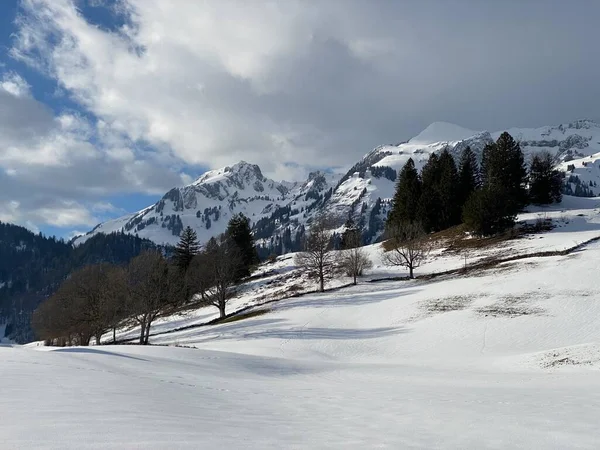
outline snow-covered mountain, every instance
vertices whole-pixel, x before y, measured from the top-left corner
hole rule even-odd
[[[355,164],[341,177],[330,173],[314,172],[303,182],[279,182],[265,178],[258,166],[243,161],[230,167],[207,172],[190,185],[170,190],[155,204],[139,212],[103,223],[87,234],[74,239],[75,244],[80,244],[93,234],[120,231],[135,234],[162,244],[176,244],[182,229],[188,225],[197,231],[199,238],[203,242],[225,230],[229,218],[240,211],[252,220],[256,239],[263,253],[284,253],[298,249],[298,243],[312,217],[323,209],[336,215],[340,228],[349,217],[362,226],[366,243],[374,242],[381,234],[394,191],[397,173],[410,157],[420,169],[432,154],[447,147],[456,158],[469,145],[479,156],[487,144],[498,138],[501,132],[475,131],[444,122],[435,122],[404,144],[378,146]],[[520,142],[527,158],[539,151],[550,151],[560,162],[560,168],[566,172],[566,191],[582,196],[600,195],[600,124],[589,120],[580,120],[571,123],[533,129],[515,128],[506,130]]]
[[[189,225],[197,232],[199,240],[203,242],[224,231],[231,216],[241,212],[251,219],[255,225],[263,219],[274,217],[289,209],[289,205],[295,205],[303,211],[314,207],[334,180],[332,175],[319,172],[312,173],[305,183],[279,182],[266,178],[258,166],[242,161],[232,166],[206,172],[190,185],[170,190],[156,203],[138,212],[102,223],[86,234],[75,238],[74,244],[79,245],[97,233],[123,232],[135,234],[161,244],[177,244],[182,229]]]

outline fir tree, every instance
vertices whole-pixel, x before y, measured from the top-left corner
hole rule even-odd
[[[483,186],[481,190],[473,192],[463,208],[463,220],[470,229],[481,235],[487,235],[494,234],[512,226],[518,213],[527,203],[528,199],[526,187],[527,181],[527,172],[524,162],[524,157],[519,144],[505,131],[495,143],[488,144],[484,149],[482,158],[481,175]]]
[[[393,201],[392,208],[388,217],[387,223],[392,225],[404,222],[414,222],[417,218],[417,214],[418,204],[421,193],[421,181],[418,173],[415,167],[413,158],[409,159],[400,172]]]
[[[187,226],[183,231],[181,235],[180,240],[174,251],[174,260],[176,265],[183,270],[187,270],[193,258],[199,251],[200,247],[198,241],[196,232],[191,227]]]
[[[432,154],[429,160],[422,170],[422,186],[417,218],[426,232],[439,231],[460,223],[460,206],[458,196],[458,175],[454,159],[446,148],[440,155]]]
[[[560,172],[554,168],[554,161],[552,155],[547,152],[534,155],[531,162],[529,179],[530,180],[529,193],[531,202],[535,204],[549,204],[555,202],[560,202],[562,199],[561,188],[562,190],[562,177]]]
[[[251,267],[255,265],[259,262],[258,255],[254,242],[250,226],[250,221],[244,214],[240,213],[233,216],[228,223],[226,234],[239,249],[242,263],[237,273],[237,278],[240,279],[249,275]]]
[[[463,207],[463,221],[468,228],[477,235],[484,236],[489,236],[505,230],[513,226],[516,218],[515,214],[507,214],[505,204],[505,194],[493,186],[487,185],[473,192]]]
[[[519,144],[515,141],[509,133],[503,132],[496,142],[497,143],[487,145],[484,151],[482,163],[482,175],[484,180],[484,184],[490,186],[494,192],[502,192],[505,200],[506,211],[507,215],[512,215],[518,213],[527,203],[527,172],[522,151]]]
[[[341,236],[339,248],[343,249],[347,249],[352,248],[357,245],[359,246],[362,242],[361,234],[361,229],[357,226],[352,217],[349,217],[344,226],[345,229]]]
[[[435,153],[431,153],[428,161],[423,168],[421,174],[421,194],[419,198],[417,213],[417,221],[421,223],[424,231],[428,232],[438,230],[440,226],[440,218],[439,211],[441,207],[441,201],[439,187],[441,176],[441,169],[439,157]]]
[[[470,195],[480,186],[479,168],[477,162],[476,155],[468,145],[463,151],[461,155],[458,171],[458,197],[461,207],[465,204]]]
[[[439,222],[437,230],[445,229],[458,224],[461,222],[461,208],[459,196],[458,185],[459,180],[456,165],[453,158],[446,147],[439,157],[439,181],[437,186],[438,196],[440,200],[439,218]]]

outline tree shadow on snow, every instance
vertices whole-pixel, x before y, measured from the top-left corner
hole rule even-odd
[[[315,308],[338,307],[356,306],[372,304],[401,297],[418,293],[422,289],[416,289],[412,286],[400,291],[397,285],[387,289],[383,286],[372,285],[373,292],[361,292],[353,293],[350,291],[345,291],[327,295],[327,292],[320,294],[311,294],[295,299],[287,299],[277,303],[272,311],[280,311],[288,309],[307,307]]]
[[[323,340],[351,340],[370,339],[379,338],[401,333],[406,333],[408,329],[400,327],[387,327],[358,329],[354,328],[298,327],[294,328],[288,327],[283,327],[275,328],[271,326],[277,322],[282,323],[287,321],[272,319],[266,319],[236,326],[224,327],[210,331],[218,333],[217,335],[208,336],[202,340],[202,335],[198,336],[202,342],[214,340],[249,339],[267,339],[271,338],[287,340],[294,339]],[[266,324],[270,325],[269,329],[252,330]]]
[[[142,361],[149,361],[142,358],[113,352],[86,347],[72,347],[70,348],[64,348],[53,350],[53,352],[62,353],[83,353],[104,355],[113,356],[130,359]]]

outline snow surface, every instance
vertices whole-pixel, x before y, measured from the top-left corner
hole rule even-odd
[[[459,141],[470,137],[478,133],[477,131],[470,130],[451,123],[441,122],[434,122],[408,142],[412,144],[429,144],[441,142]]]
[[[305,291],[312,288],[297,273],[290,254],[260,268],[264,276],[248,283],[230,306],[233,310],[253,303],[264,314],[229,323],[171,331],[182,326],[204,323],[215,316],[215,308],[202,308],[185,316],[166,318],[153,329],[152,343],[166,346],[110,346],[56,349],[37,346],[0,346],[0,399],[2,448],[225,448],[230,449],[333,448],[598,448],[600,409],[600,285],[596,282],[600,265],[600,243],[596,241],[567,256],[526,258],[461,276],[443,276],[430,280],[367,282],[392,272],[380,266],[380,246],[366,247],[376,264],[359,285],[266,303],[295,284]],[[556,208],[538,208],[520,216],[524,222],[550,217],[557,226],[552,231],[515,240],[470,256],[467,263],[488,255],[525,254],[568,247],[600,236],[599,199],[568,198]],[[463,264],[464,254],[439,251],[417,274],[445,271]]]

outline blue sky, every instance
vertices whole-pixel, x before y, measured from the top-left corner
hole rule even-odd
[[[23,11],[20,7],[20,0],[3,0],[0,4],[0,73],[9,74],[18,74],[29,86],[31,96],[38,102],[51,110],[56,117],[65,112],[85,117],[92,122],[96,120],[95,115],[78,102],[71,99],[67,93],[61,92],[62,88],[58,80],[12,56],[11,51],[18,28],[17,19]],[[144,208],[158,200],[162,194],[141,192],[120,192],[115,195],[103,195],[94,200],[102,204],[110,204],[112,208],[102,208],[93,215],[94,220],[102,221]],[[82,1],[76,3],[78,11],[91,26],[96,26],[106,31],[113,32],[123,26],[125,22],[122,16],[112,9],[117,3],[109,1],[97,6],[92,2]],[[45,234],[68,238],[76,231],[87,231],[92,223],[69,223],[62,226],[53,225],[41,220],[36,221],[26,221],[22,223],[35,231],[40,231]],[[207,170],[206,166],[200,164],[186,166],[187,172],[193,177]],[[139,142],[137,146],[152,151],[151,147]]]
[[[445,121],[475,130],[496,131],[513,127],[535,127],[565,123],[581,118],[600,120],[600,62],[597,56],[599,2],[546,0],[483,2],[468,0],[395,1],[389,0],[270,1],[108,0],[1,0],[0,5],[0,220],[61,236],[87,231],[99,222],[147,207],[174,186],[187,184],[204,171],[243,161],[259,164],[265,176],[280,180],[303,180],[310,170],[349,167],[375,146],[407,140],[435,121]]]
[[[68,96],[55,94],[61,88],[56,79],[46,76],[39,71],[31,68],[26,64],[12,57],[10,51],[17,27],[15,23],[19,10],[19,0],[3,0],[0,4],[0,31],[0,70],[5,73],[16,72],[31,86],[31,94],[35,99],[51,109],[57,115],[64,111],[68,111],[94,118],[87,110],[76,102],[70,100]],[[156,201],[160,198],[159,194],[130,193],[105,196],[101,201],[110,203],[115,207],[114,211],[105,211],[95,216],[101,221],[119,216],[126,212],[136,211]],[[89,6],[86,2],[80,2],[78,6],[81,12],[89,22],[106,29],[113,29],[123,24],[116,14],[106,8]],[[68,238],[79,224],[70,224],[60,227],[39,221],[24,224],[45,234]],[[79,231],[88,231],[83,226]]]

